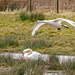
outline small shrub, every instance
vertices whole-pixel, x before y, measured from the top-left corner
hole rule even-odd
[[[66,60],[68,61],[63,61],[62,64],[62,69],[65,70],[66,75],[75,75],[75,59],[71,60],[71,59]]]
[[[5,43],[7,44],[5,45],[12,46],[18,46],[19,45],[17,39],[16,41],[16,37],[12,36],[6,36],[4,39]]]
[[[44,62],[40,60],[34,61],[35,60],[31,61],[27,61],[21,62],[19,67],[16,67],[16,69],[13,68],[11,74],[12,75],[25,75],[23,74],[28,75],[43,75],[45,68],[45,63],[42,63]]]
[[[60,63],[58,57],[57,58],[55,54],[51,54],[49,58],[50,58],[50,62],[49,60],[50,64],[48,69],[51,70],[61,70],[62,68]]]
[[[49,40],[45,39],[29,39],[31,40],[27,40],[22,43],[21,42],[21,46],[23,49],[28,48],[36,48],[34,49],[38,48],[42,48],[40,49],[47,47],[52,47],[51,42],[50,44]]]
[[[25,12],[21,12],[20,14],[20,18],[23,22],[24,21],[29,19],[29,15]]]
[[[1,55],[0,58],[0,64],[1,62],[3,66],[13,66],[15,62],[12,56],[10,55],[5,55],[7,56]]]
[[[40,13],[31,13],[30,17],[30,21],[40,20],[44,20],[45,18],[44,14]]]
[[[0,37],[0,48],[4,48],[6,45],[4,41],[4,39],[3,41]]]
[[[71,59],[66,60],[68,61],[63,61],[62,64],[63,67],[64,65],[63,69],[68,70],[75,70],[75,59],[71,60]]]
[[[57,58],[55,54],[51,54],[50,57],[50,62],[53,63],[58,63],[59,61],[58,56]]]
[[[10,35],[11,36],[0,37],[0,48],[3,48],[9,46],[13,46],[14,47],[19,45],[18,42],[15,37]]]
[[[39,20],[44,20],[45,17],[44,14],[40,13],[33,13],[29,14],[23,11],[20,13],[20,19],[23,21],[28,20],[32,21]]]
[[[9,75],[25,75],[23,74],[28,75],[43,75],[43,74],[45,71],[45,66],[46,62],[44,62],[44,61],[40,59],[36,60],[26,60],[22,58],[20,59],[15,59],[11,56],[13,55],[9,55],[9,54],[5,56],[4,55],[0,56],[0,66],[5,66],[3,67],[7,66],[5,67],[11,67],[10,71],[9,72],[8,71]],[[3,75],[3,74],[2,73],[2,75]]]

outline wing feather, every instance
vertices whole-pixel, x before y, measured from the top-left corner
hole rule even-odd
[[[36,23],[34,26],[32,33],[32,36],[34,36],[36,30],[38,30],[38,28],[44,24],[46,23]]]
[[[62,18],[58,18],[59,22],[65,21],[75,27],[75,22],[67,19]]]
[[[56,18],[58,19],[54,19],[53,22],[61,23],[63,20],[60,18]]]

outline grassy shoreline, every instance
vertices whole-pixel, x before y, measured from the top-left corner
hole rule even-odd
[[[14,59],[11,55],[5,56],[0,56],[0,60],[1,58],[0,63],[0,75],[8,74],[6,75],[10,74],[8,75],[15,75],[13,74],[18,75],[25,75],[23,74],[31,75],[29,74],[34,75],[42,75],[47,72],[47,70],[61,71],[61,74],[66,75],[64,74],[69,75],[67,74],[71,75],[75,75],[75,58],[73,59],[68,59],[67,61],[63,60],[64,61],[60,64],[58,57],[57,58],[55,54],[52,54],[51,56],[50,54],[49,61],[44,61],[40,59],[36,60],[26,60],[22,58],[20,59]]]
[[[47,26],[45,25],[41,26],[36,32],[35,37],[31,36],[31,33],[33,29],[35,23],[31,21],[27,20],[25,21],[21,21],[20,16],[19,18],[19,13],[16,12],[15,14],[6,14],[0,13],[0,39],[4,41],[5,42],[0,41],[0,52],[21,52],[24,50],[22,49],[29,48],[30,48],[41,53],[52,53],[64,55],[66,54],[67,55],[75,55],[75,37],[74,39],[75,35],[75,28],[67,23],[66,22],[62,22],[62,24],[66,24],[71,28],[69,29],[62,28],[59,32],[57,29],[51,28],[51,27],[47,25]],[[52,13],[54,14],[50,13],[45,13],[45,19],[51,19],[60,18],[58,17],[62,18],[71,19],[69,20],[75,21],[75,12],[69,12],[65,13],[58,13],[60,14]]]

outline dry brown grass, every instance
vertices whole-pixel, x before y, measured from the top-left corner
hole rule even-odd
[[[57,5],[57,0],[32,0],[32,7],[33,11],[40,12],[56,12],[57,8],[56,9]],[[75,5],[74,7],[75,3],[75,0],[59,0],[59,8],[60,12],[68,11],[72,11],[75,12]],[[22,0],[18,1],[20,0],[14,0],[16,1],[13,0],[9,1],[11,0],[6,0],[6,4],[9,9],[9,6],[12,6],[13,4],[17,5],[18,8],[20,5],[20,8],[23,8],[21,7],[26,8],[26,10],[29,10],[29,1],[27,0]],[[0,0],[0,7],[3,11],[3,0]],[[16,8],[15,5],[14,7]]]

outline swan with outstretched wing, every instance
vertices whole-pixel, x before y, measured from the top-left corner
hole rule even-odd
[[[36,30],[38,30],[38,28],[44,24],[47,24],[53,27],[58,29],[59,30],[64,27],[64,28],[68,28],[67,25],[62,25],[61,22],[64,21],[65,21],[75,27],[75,22],[67,19],[61,18],[56,18],[58,19],[50,20],[42,20],[44,21],[37,20],[35,25],[34,26],[32,33],[32,36],[34,36]]]

